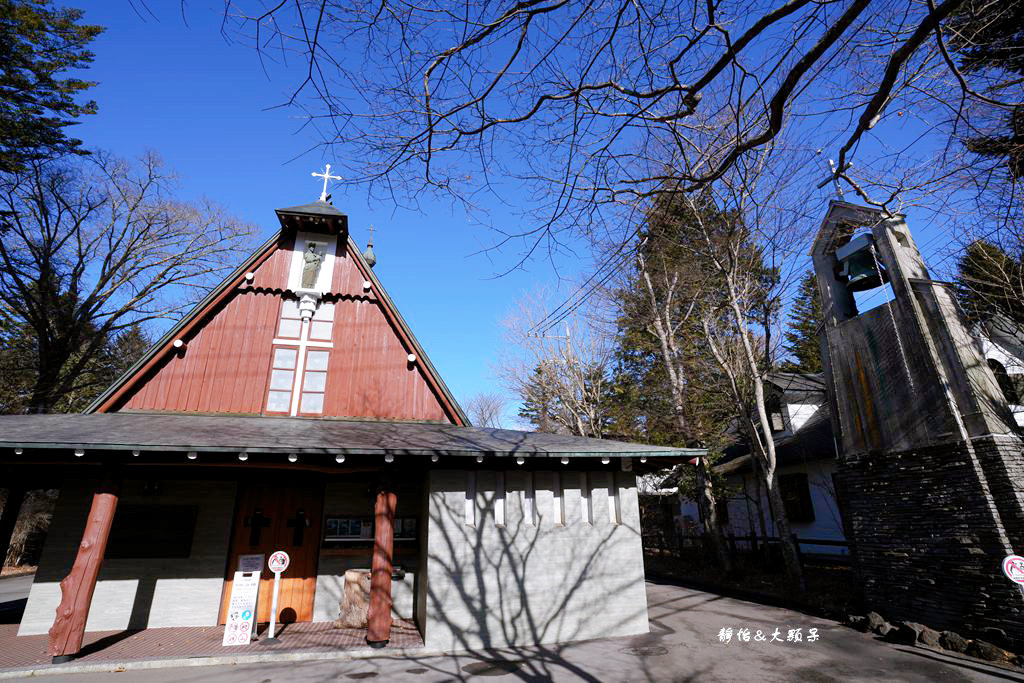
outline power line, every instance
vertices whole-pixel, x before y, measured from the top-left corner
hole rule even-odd
[[[610,255],[606,258],[582,284],[559,305],[529,329],[528,333],[543,334],[564,320],[581,306],[601,287],[617,273],[619,268],[627,262],[631,256],[631,252],[627,251],[623,252],[627,245],[625,241]],[[602,278],[587,289],[587,286],[598,277]]]

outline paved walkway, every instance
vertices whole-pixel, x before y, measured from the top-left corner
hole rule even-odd
[[[444,655],[418,650],[383,650],[366,659],[366,651],[336,652],[294,651],[256,661],[249,655],[226,658],[213,657],[114,664],[106,662],[103,671],[128,670],[125,680],[176,683],[239,681],[269,683],[279,681],[341,681],[370,679],[422,683],[453,680],[546,681],[636,682],[641,681],[744,681],[789,682],[874,681],[925,682],[1024,681],[1021,672],[994,667],[978,661],[952,657],[939,651],[891,645],[833,622],[784,609],[774,608],[669,585],[647,583],[651,633],[630,638],[606,639],[554,646],[530,647]],[[107,681],[110,674],[83,672],[72,664],[49,668],[46,672],[69,672],[57,680]],[[718,635],[725,629],[734,629],[731,641],[723,644]],[[751,640],[736,639],[740,628],[750,629]],[[777,627],[781,642],[770,642]],[[755,640],[758,630],[767,638],[763,641]],[[795,629],[800,629],[801,641],[795,642]],[[808,640],[813,627],[818,640]],[[153,664],[167,668],[139,669]],[[794,639],[787,642],[790,629],[794,631]],[[10,641],[0,640],[1,651]]]
[[[365,629],[334,629],[329,622],[288,624],[278,628],[278,642],[270,643],[259,640],[244,646],[222,647],[223,627],[191,627],[146,629],[137,631],[109,631],[87,632],[80,655],[67,665],[50,665],[51,658],[46,654],[48,635],[16,636],[18,625],[0,625],[0,669],[49,668],[57,670],[75,665],[125,663],[134,660],[148,660],[257,655],[276,652],[332,653],[340,651],[369,649],[365,641]],[[414,623],[398,619],[394,624],[388,648],[396,649],[422,647],[423,643]]]

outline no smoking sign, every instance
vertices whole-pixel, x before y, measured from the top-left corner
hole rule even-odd
[[[277,574],[283,573],[288,568],[290,561],[289,555],[283,551],[275,551],[270,557],[268,561],[268,567],[272,573]]]
[[[1002,569],[1007,578],[1016,583],[1024,585],[1024,557],[1011,554],[1004,559],[1002,565]]]

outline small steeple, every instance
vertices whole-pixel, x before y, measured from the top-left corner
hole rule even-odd
[[[276,211],[282,228],[289,228],[334,234],[347,235],[348,224],[346,215],[333,206],[330,202],[331,196],[328,192],[328,184],[330,180],[340,180],[339,176],[330,175],[331,166],[327,164],[324,173],[312,172],[311,176],[323,179],[322,191],[318,200],[304,205],[278,209]]]
[[[373,249],[373,233],[374,229],[371,224],[368,229],[370,235],[368,239],[367,246],[362,255],[364,259],[372,269],[375,265],[377,260]]]

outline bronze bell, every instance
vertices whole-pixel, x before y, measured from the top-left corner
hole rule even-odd
[[[836,257],[840,265],[839,278],[845,281],[848,290],[852,292],[860,292],[876,288],[889,281],[888,275],[884,267],[875,257],[873,247],[873,237],[869,234],[862,234],[836,250]]]

